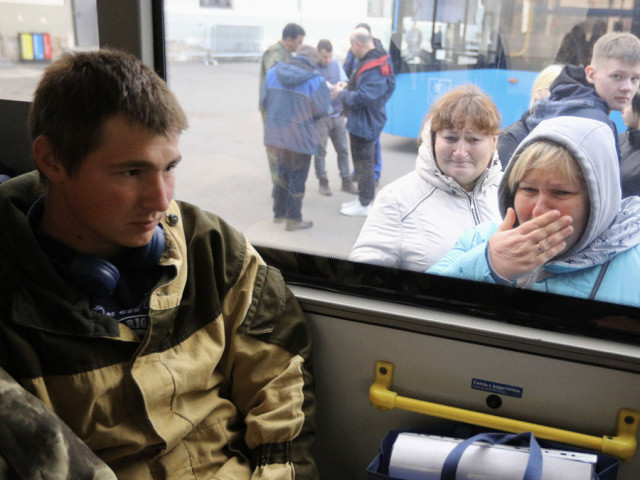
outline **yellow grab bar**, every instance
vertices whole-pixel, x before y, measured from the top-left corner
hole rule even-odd
[[[374,407],[389,410],[396,408],[499,430],[517,433],[528,431],[533,432],[536,437],[595,450],[614,456],[623,460],[630,460],[636,451],[637,444],[636,435],[640,418],[640,412],[628,409],[621,409],[618,416],[617,435],[613,437],[609,436],[597,437],[497,416],[423,401],[400,396],[395,392],[390,390],[393,374],[394,366],[391,362],[380,361],[376,363],[376,374],[374,383],[370,387],[369,393],[370,401]]]

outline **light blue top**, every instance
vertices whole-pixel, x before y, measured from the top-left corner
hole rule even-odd
[[[527,136],[508,165],[500,187],[499,204],[503,217],[508,207],[513,207],[514,192],[508,189],[507,179],[521,151],[532,141],[546,139],[566,146],[577,160],[585,177],[590,205],[589,218],[584,232],[573,247],[560,256],[553,259],[526,277],[518,279],[513,285],[543,291],[586,298],[591,296],[599,276],[603,275],[594,299],[638,306],[640,301],[640,197],[631,197],[621,200],[619,169],[616,150],[610,128],[604,123],[591,119],[572,117],[556,117],[542,122]],[[487,252],[488,241],[497,229],[497,223],[486,223],[468,230],[459,238],[454,248],[435,265],[428,269],[428,273],[496,283],[510,283],[492,271]]]
[[[342,66],[334,59],[325,67],[319,63],[316,67],[316,72],[324,77],[330,90],[339,82],[347,82],[348,78]],[[336,117],[342,113],[343,109],[343,98],[339,96],[332,99],[331,104],[332,109],[329,116]]]

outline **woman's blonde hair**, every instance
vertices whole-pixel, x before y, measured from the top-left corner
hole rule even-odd
[[[550,141],[543,140],[539,140],[531,143],[525,147],[523,151],[519,154],[508,175],[507,184],[510,191],[515,193],[518,185],[527,174],[533,171],[550,171],[557,172],[558,177],[579,183],[581,189],[586,192],[586,182],[581,169],[577,161],[571,153],[564,146]]]
[[[550,94],[548,93],[542,97],[539,93],[544,90],[548,90],[553,82],[558,76],[564,67],[562,64],[551,64],[540,71],[536,78],[532,87],[529,108],[529,110],[532,114],[535,103],[542,98],[544,98]]]

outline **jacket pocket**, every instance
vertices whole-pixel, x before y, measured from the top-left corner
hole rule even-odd
[[[252,301],[245,319],[239,328],[240,332],[255,336],[260,336],[267,335],[273,332],[277,320],[282,315],[285,306],[286,292],[286,288],[284,280],[280,272],[275,268],[265,265],[261,265],[257,271]]]

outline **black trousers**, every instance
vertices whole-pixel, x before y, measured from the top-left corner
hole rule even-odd
[[[350,140],[351,152],[358,185],[359,197],[360,203],[364,206],[369,205],[372,201],[374,197],[375,188],[374,167],[377,159],[376,140],[369,140],[350,133]]]

